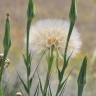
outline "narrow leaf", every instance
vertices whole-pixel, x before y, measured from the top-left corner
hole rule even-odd
[[[39,76],[38,72],[37,72],[39,80],[40,88],[42,95],[44,94],[43,88],[42,85],[41,80]]]
[[[78,79],[77,84],[78,82],[78,96],[82,96],[83,90],[86,83],[86,72],[87,62],[87,58],[86,56],[83,60],[81,68]]]
[[[39,83],[38,83],[35,91],[34,96],[38,96],[39,92]]]
[[[17,73],[19,78],[23,85],[25,90],[26,90],[27,94],[29,92],[27,87],[23,80],[19,74],[20,73]]]

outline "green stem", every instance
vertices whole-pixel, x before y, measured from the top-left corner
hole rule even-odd
[[[50,75],[51,69],[53,62],[53,56],[54,58],[53,53],[53,48],[54,50],[53,46],[51,49],[50,47],[50,50],[48,58],[48,71],[46,77],[46,79],[44,87],[44,92],[43,96],[46,96],[47,91],[49,83]]]
[[[27,80],[28,92],[28,96],[30,96],[30,87],[29,82],[30,82],[28,73],[27,75]]]
[[[46,80],[44,88],[44,92],[43,96],[46,96],[47,90],[49,84],[50,72],[47,72]]]
[[[32,22],[28,20],[27,23],[27,27],[26,40],[26,54],[27,66],[27,81],[28,93],[27,92],[28,96],[30,96],[30,83],[29,85],[30,81],[29,77],[30,75],[28,71],[30,70],[28,70],[29,68],[28,69],[29,65],[29,35],[30,31],[29,33],[31,23]]]

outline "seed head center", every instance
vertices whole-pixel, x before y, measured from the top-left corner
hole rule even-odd
[[[48,40],[48,44],[52,46],[54,45],[58,45],[59,41],[56,37],[49,37]]]

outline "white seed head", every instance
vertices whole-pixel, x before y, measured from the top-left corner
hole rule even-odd
[[[30,32],[30,37],[29,41],[30,45],[30,50],[33,52],[40,53],[45,50],[48,49],[53,46],[62,54],[64,53],[64,51],[66,43],[68,33],[70,24],[69,23],[69,22],[61,20],[51,19],[44,19],[46,20],[41,20],[36,23],[33,25],[31,25]],[[68,50],[68,54],[70,54],[73,50],[73,56],[75,56],[79,51],[81,46],[80,35],[77,30],[78,29],[74,28],[72,34],[72,35],[70,39]]]

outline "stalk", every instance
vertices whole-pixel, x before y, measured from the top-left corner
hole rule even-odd
[[[46,77],[46,79],[44,87],[43,96],[46,96],[48,87],[49,85],[50,76],[51,72],[50,74],[51,70],[51,69],[53,62],[54,57],[53,54],[54,47],[52,46],[50,49],[50,51],[48,55],[49,55],[48,58],[48,71]]]
[[[68,35],[65,48],[64,57],[64,64],[61,71],[60,69],[59,71],[59,68],[56,69],[58,69],[58,73],[59,83],[57,88],[56,95],[54,96],[58,96],[59,93],[63,86],[64,85],[62,85],[65,81],[63,81],[64,74],[65,72],[66,67],[67,68],[69,61],[69,60],[71,56],[71,54],[68,58],[67,55],[68,45],[70,40],[71,34],[72,36],[72,32],[76,19],[77,15],[76,10],[76,0],[72,0],[70,11],[69,15],[70,21],[70,26]],[[62,82],[63,82],[63,83],[62,83]]]

